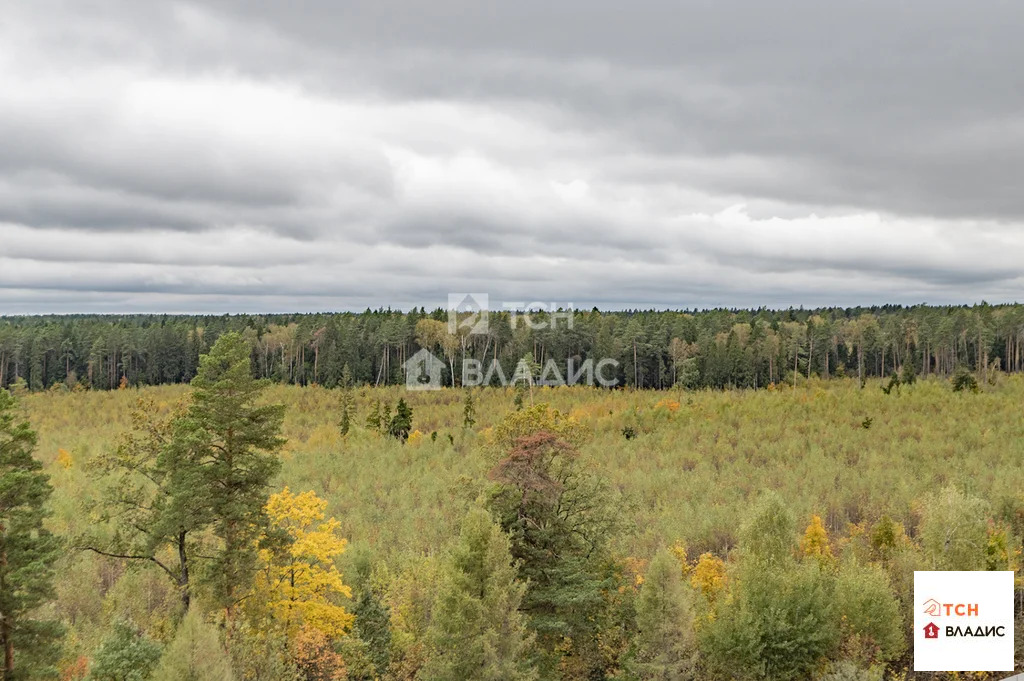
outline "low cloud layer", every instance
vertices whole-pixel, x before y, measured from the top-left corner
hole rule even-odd
[[[498,300],[542,300],[617,308],[1012,301],[1024,285],[1024,197],[1013,181],[1024,174],[1024,92],[1018,85],[1024,10],[1011,3],[931,3],[919,11],[870,2],[839,12],[816,3],[707,3],[671,4],[517,3],[490,10],[477,3],[299,3],[285,11],[279,3],[57,3],[46,1],[5,6],[0,44],[0,313],[163,311],[291,311],[444,305],[449,291],[486,291]]]

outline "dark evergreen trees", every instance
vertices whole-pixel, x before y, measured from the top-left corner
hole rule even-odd
[[[46,678],[55,673],[58,639],[62,632],[59,623],[36,619],[35,610],[53,597],[54,564],[61,550],[61,542],[44,527],[44,519],[50,514],[46,505],[53,491],[48,478],[42,471],[42,464],[31,456],[36,443],[36,435],[27,422],[19,420],[15,412],[15,400],[6,390],[0,389],[0,644],[3,650],[3,680]]]
[[[395,415],[390,419],[388,427],[388,432],[391,437],[398,439],[404,443],[407,441],[412,428],[412,411],[404,399],[400,399],[396,407]]]
[[[519,324],[513,331],[509,312],[491,311],[488,332],[461,337],[448,335],[444,310],[424,311],[368,310],[362,313],[195,316],[143,315],[108,316],[96,315],[0,317],[0,388],[22,381],[33,391],[62,385],[98,389],[190,381],[198,371],[199,359],[223,333],[239,332],[251,343],[252,372],[258,377],[296,384],[315,382],[329,388],[353,384],[387,385],[405,382],[404,362],[423,347],[446,359],[444,384],[449,385],[460,374],[456,363],[464,358],[482,362],[485,369],[496,360],[507,378],[513,375],[519,359],[553,361],[564,376],[571,358],[577,367],[587,360],[615,359],[618,368],[607,370],[623,384],[642,388],[761,387],[802,378],[848,376],[887,378],[895,372],[948,377],[962,365],[985,381],[996,371],[1024,372],[1024,305],[981,306],[833,308],[772,310],[579,311],[544,321],[542,313],[533,313],[538,329]]]
[[[250,365],[250,345],[241,335],[233,332],[222,335],[207,354],[201,358],[198,372],[192,383],[193,389],[191,403],[186,413],[175,421],[171,444],[164,452],[160,465],[170,472],[173,499],[183,508],[198,508],[208,519],[220,546],[206,565],[205,579],[218,603],[230,613],[251,579],[256,563],[256,543],[265,524],[264,510],[270,482],[281,466],[277,453],[285,441],[279,436],[285,408],[279,404],[261,404],[259,399],[267,383],[253,378]]]
[[[599,656],[585,650],[595,644],[606,603],[604,592],[610,587],[609,576],[605,570],[608,540],[615,526],[612,495],[605,485],[580,467],[575,448],[551,432],[541,431],[515,439],[511,452],[490,472],[497,485],[490,499],[490,508],[501,528],[510,535],[512,557],[520,564],[520,576],[528,585],[522,604],[544,654],[542,674],[550,673],[558,664],[558,659],[565,651],[559,646],[570,639],[579,658],[597,663]]]

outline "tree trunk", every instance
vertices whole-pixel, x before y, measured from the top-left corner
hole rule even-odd
[[[0,638],[3,642],[4,652],[4,679],[12,679],[14,670],[14,650],[13,641],[11,636],[12,630],[9,613],[0,613]],[[5,547],[0,553],[0,574],[6,570],[7,562],[7,555]],[[5,591],[6,587],[1,576],[0,578],[0,591]],[[7,530],[0,524],[0,536]]]
[[[635,339],[633,343],[634,365],[634,388],[639,388],[638,381],[638,375],[637,354],[637,350],[636,343]]]
[[[186,542],[187,532],[183,530],[179,532],[177,543],[178,548],[180,572],[179,577],[179,587],[181,591],[182,604],[186,615],[190,607],[190,601],[189,566],[187,561]]]

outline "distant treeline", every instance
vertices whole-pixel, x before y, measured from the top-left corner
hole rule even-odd
[[[479,359],[486,367],[498,360],[505,376],[511,376],[519,360],[527,356],[542,366],[553,360],[564,375],[570,358],[578,368],[585,360],[616,359],[620,385],[654,389],[680,385],[691,388],[760,387],[812,376],[884,377],[902,369],[920,375],[948,375],[961,366],[987,376],[996,371],[1020,372],[1024,366],[1024,305],[982,305],[951,307],[934,306],[765,310],[643,311],[534,313],[528,321],[520,314],[490,312],[486,333],[468,333],[468,324],[455,335],[449,334],[446,309],[402,311],[382,310],[348,313],[199,316],[169,315],[77,315],[0,317],[0,387],[24,382],[28,389],[41,390],[60,385],[98,389],[189,381],[195,375],[199,358],[224,331],[239,330],[251,341],[253,374],[286,383],[338,386],[346,375],[356,384],[392,384],[405,382],[403,362],[424,346],[446,362],[443,383],[459,385],[462,359]]]

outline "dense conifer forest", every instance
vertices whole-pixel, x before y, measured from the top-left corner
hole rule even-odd
[[[1024,369],[1024,305],[981,305],[971,306],[884,306],[857,308],[659,311],[581,311],[527,316],[505,312],[490,312],[487,333],[447,334],[447,310],[368,310],[358,313],[197,316],[159,315],[85,315],[0,317],[0,386],[8,387],[22,380],[30,390],[47,389],[59,384],[97,389],[188,382],[195,376],[200,358],[225,331],[241,331],[252,344],[253,374],[284,383],[336,387],[347,368],[354,383],[380,386],[405,382],[403,362],[423,346],[447,360],[443,381],[451,386],[453,361],[471,358],[487,362],[497,359],[509,376],[518,360],[529,353],[539,363],[608,358],[618,361],[618,384],[632,387],[755,388],[791,381],[797,376],[884,378],[905,367],[919,375],[949,375],[962,366],[983,376],[995,371],[1018,372]]]

